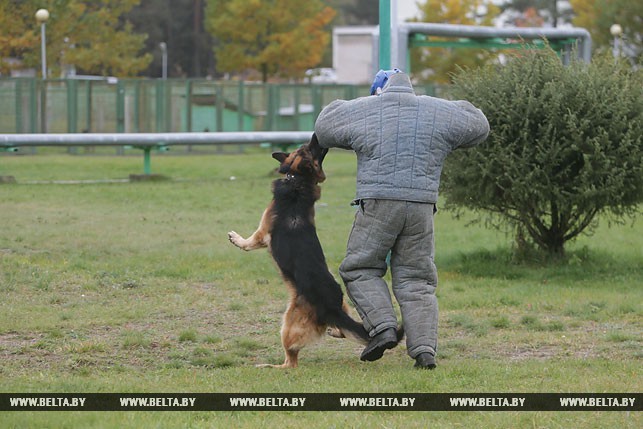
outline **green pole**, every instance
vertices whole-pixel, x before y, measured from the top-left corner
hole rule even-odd
[[[275,110],[276,102],[275,100],[276,96],[275,94],[276,92],[274,85],[269,83],[264,84],[264,86],[267,90],[268,95],[267,104],[267,119],[266,123],[265,130],[273,131],[276,130],[275,120],[276,114]]]
[[[122,79],[119,79],[116,88],[116,133],[125,133],[125,87]],[[123,154],[123,148],[118,146],[117,151],[118,156]]]
[[[66,79],[65,81],[67,93],[67,133],[77,133],[77,81],[73,79]],[[68,153],[73,154],[78,153],[78,148],[74,147],[68,147]]]
[[[294,99],[293,104],[294,102],[293,123],[293,131],[300,131],[300,93],[299,86],[295,84],[294,89]]]
[[[242,79],[238,83],[238,92],[237,115],[237,131],[245,131],[245,105],[244,101],[245,97],[244,84]],[[239,145],[237,149],[239,153],[243,153],[244,149],[243,145]]]
[[[66,79],[67,93],[67,127],[68,133],[76,133],[77,131],[78,101],[77,90],[77,81],[73,79]]]
[[[86,100],[85,98],[86,112],[86,132],[91,132],[92,128],[92,84],[89,80],[85,82]]]
[[[144,150],[144,174],[149,176],[150,174],[151,176],[151,147],[146,147],[142,150]]]
[[[245,131],[244,112],[245,114],[244,93],[244,85],[243,80],[240,80],[238,84],[238,98],[237,111],[238,131]]]
[[[379,0],[379,68],[382,69],[387,70],[391,68],[390,60],[391,56],[391,0]]]
[[[116,87],[116,132],[121,133],[125,132],[125,87],[123,82],[120,78]]]
[[[40,115],[41,113],[40,122],[40,133],[47,133],[47,82],[45,78],[43,78],[40,83],[41,83],[40,92]]]
[[[156,128],[156,132],[163,132],[165,131],[164,127],[165,123],[164,106],[165,86],[166,80],[156,79],[155,105]]]
[[[37,101],[37,97],[36,90],[37,92],[36,83],[36,78],[32,78],[29,82],[29,93],[30,117],[29,121],[30,125],[30,133],[37,133],[37,108],[38,110]]]
[[[186,121],[185,132],[193,132],[192,125],[192,93],[193,83],[191,79],[187,79],[185,89],[185,96],[186,104],[185,102],[186,116]]]
[[[15,133],[23,133],[23,118],[22,82],[21,78],[14,81],[15,85],[15,107],[16,111],[15,122]]]
[[[134,89],[134,124],[133,129],[134,127],[134,132],[140,132],[140,99],[141,85],[141,81],[137,80],[136,79]]]
[[[225,107],[224,92],[224,88],[222,84],[218,84],[220,85],[215,85],[215,99],[216,121],[216,131],[220,132],[224,130],[224,120],[223,111]]]
[[[323,99],[322,88],[324,88],[320,85],[310,85],[312,93],[313,109],[313,115],[314,121],[318,117],[322,109],[322,103]]]

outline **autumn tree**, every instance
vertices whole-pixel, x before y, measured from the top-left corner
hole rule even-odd
[[[30,27],[36,27],[33,15],[37,9],[27,8],[19,3],[15,2],[0,2],[0,74],[7,74],[12,66],[11,61],[23,58],[38,46],[39,41],[39,37],[35,30],[28,31],[23,18],[21,9],[28,9],[31,14],[30,21]]]
[[[485,49],[437,47],[415,49],[412,53],[412,71],[417,77],[436,83],[449,83],[451,74],[457,71],[458,67],[479,67],[497,56],[497,53]],[[426,0],[420,7],[421,17],[419,21],[423,22],[468,25],[492,25],[492,20],[499,12],[499,8],[490,0],[448,0],[444,1],[432,0]],[[452,40],[447,38],[431,37],[430,40],[441,42]]]
[[[593,47],[598,50],[604,50],[609,49],[613,42],[613,37],[610,32],[610,27],[614,24],[619,24],[623,30],[622,39],[623,54],[633,58],[636,63],[640,64],[643,59],[643,29],[641,23],[643,16],[643,2],[627,0],[569,0],[575,13],[575,17],[572,22],[576,26],[586,28],[592,36]]]
[[[49,9],[50,17],[46,24],[47,44],[47,61],[51,77],[59,75],[66,65],[73,65],[80,73],[102,75],[133,76],[145,69],[151,60],[151,54],[140,55],[146,35],[132,33],[132,25],[122,18],[139,0],[86,1],[74,0],[24,0],[0,2],[0,58],[15,58],[22,61],[22,67],[36,67],[40,62],[40,29],[34,17],[35,11],[41,8]],[[2,65],[5,73],[9,67],[5,61]]]
[[[209,0],[206,10],[206,27],[215,39],[215,52],[218,71],[223,72],[243,72],[254,70],[260,73],[262,81],[266,82],[270,76],[285,77],[303,77],[306,69],[317,66],[330,39],[330,33],[327,27],[335,15],[335,11],[320,0],[269,0]]]
[[[551,0],[505,0],[499,5],[505,16],[505,23],[521,27],[542,27],[546,22],[548,26],[557,27],[561,24],[569,23],[572,17],[572,10],[567,1]]]
[[[343,11],[351,25],[379,25],[379,2],[371,0],[356,0],[348,1],[342,0]]]

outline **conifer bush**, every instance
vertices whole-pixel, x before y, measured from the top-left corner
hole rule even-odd
[[[515,233],[517,242],[539,248],[551,255],[562,256],[567,242],[594,227],[600,214],[608,214],[610,220],[623,221],[639,213],[639,205],[643,200],[643,149],[642,145],[643,87],[642,71],[607,56],[593,59],[591,64],[573,60],[565,66],[553,50],[523,51],[510,57],[504,65],[494,64],[475,70],[462,70],[454,77],[453,98],[469,100],[483,111],[489,120],[491,130],[488,140],[474,149],[454,152],[446,163],[442,182],[447,205],[457,211],[465,207],[487,215],[482,217],[495,226],[511,228]]]

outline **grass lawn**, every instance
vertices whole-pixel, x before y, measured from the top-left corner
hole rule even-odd
[[[643,220],[610,227],[604,218],[595,233],[568,245],[568,260],[556,264],[516,263],[511,259],[511,238],[480,226],[466,226],[474,217],[455,219],[443,210],[436,217],[436,262],[439,270],[440,346],[436,371],[415,371],[403,345],[372,364],[359,362],[360,344],[329,338],[302,351],[298,370],[256,369],[255,363],[282,363],[279,329],[288,294],[267,252],[242,252],[228,242],[226,232],[233,229],[245,236],[254,230],[270,197],[271,170],[277,165],[266,150],[255,149],[243,154],[189,156],[153,155],[153,172],[171,176],[171,181],[130,183],[120,180],[142,171],[142,156],[74,156],[68,155],[0,156],[0,175],[14,175],[18,183],[0,186],[0,392],[473,392],[642,392],[641,370],[643,319]],[[235,427],[414,428],[435,427],[635,428],[643,426],[640,413],[608,412],[211,412],[0,412],[0,428]],[[336,275],[355,213],[349,204],[354,195],[355,161],[351,152],[331,151],[324,164],[327,175],[315,220],[331,271]]]

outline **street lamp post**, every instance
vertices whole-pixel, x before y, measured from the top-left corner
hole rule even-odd
[[[46,23],[49,18],[49,14],[48,10],[44,9],[40,9],[35,13],[35,17],[37,21],[41,26],[41,58],[42,76],[42,80],[47,78],[46,49]]]
[[[613,24],[610,28],[610,32],[613,37],[613,44],[614,42],[613,50],[613,54],[614,58],[619,58],[621,51],[621,37],[623,33],[622,27],[618,24]]]
[[[41,58],[42,76],[41,95],[40,93],[41,132],[46,134],[47,130],[47,120],[46,115],[47,93],[46,83],[47,75],[46,52],[46,22],[49,18],[49,12],[45,9],[40,9],[34,14],[37,21],[41,26]]]
[[[162,55],[162,77],[163,79],[167,79],[167,45],[165,42],[161,42],[159,45]]]

